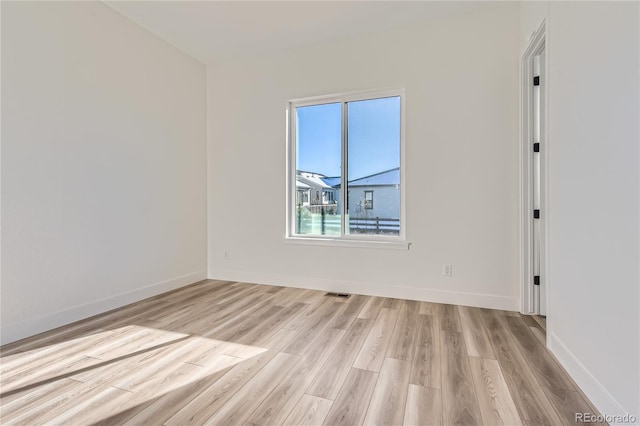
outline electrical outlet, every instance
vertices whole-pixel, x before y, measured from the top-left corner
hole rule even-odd
[[[229,252],[228,250],[224,252],[224,259],[226,260],[230,260],[230,250]]]
[[[443,264],[442,271],[442,275],[445,276],[449,277],[452,276],[452,265],[448,264]]]

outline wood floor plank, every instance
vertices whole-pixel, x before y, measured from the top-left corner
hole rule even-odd
[[[335,301],[331,298],[325,297],[315,299],[311,304],[310,303],[307,307],[295,320],[288,323],[284,326],[285,328],[297,331],[306,329],[309,325],[314,323],[319,315],[323,315]]]
[[[281,327],[306,309],[307,305],[300,303],[295,303],[288,307],[284,307],[277,311],[275,315],[268,315],[257,317],[258,323],[250,323],[251,329],[247,330],[235,340],[235,342],[247,345],[252,345],[259,341],[268,340],[270,336],[276,333]]]
[[[522,315],[520,313],[515,311],[501,310],[495,310],[496,312],[497,313],[504,316],[519,317]]]
[[[389,298],[384,298],[384,303],[383,301],[382,308],[384,308],[398,310],[402,307],[403,303],[403,299]]]
[[[413,356],[417,327],[419,306],[417,302],[413,301],[403,301],[399,311],[399,315],[387,355],[387,357],[404,360],[411,360]]]
[[[9,381],[1,384],[2,393],[2,397],[8,396],[18,392],[46,384],[53,381],[68,377],[77,371],[101,363],[96,359],[80,355],[76,355],[67,359],[63,358],[41,370],[20,376],[16,377],[12,377]]]
[[[108,426],[115,424],[125,424],[131,426],[145,424],[152,425],[159,424],[163,424],[197,397],[216,383],[230,371],[229,369],[219,369],[213,364],[206,367],[194,366],[194,368],[211,368],[212,372],[197,380],[191,381],[183,386],[163,393],[157,397],[149,399],[146,403],[139,404],[126,410],[122,410],[107,417],[101,420],[101,424]],[[220,364],[227,364],[224,360],[220,359]]]
[[[483,424],[474,389],[473,381],[463,337],[461,333],[446,331],[440,331],[442,354],[441,360],[442,382],[443,418],[443,423],[447,425],[459,424],[470,425]]]
[[[33,407],[41,407],[51,400],[52,396],[63,394],[78,386],[78,382],[70,379],[62,379],[38,387],[32,390],[28,390],[9,397],[3,397],[1,401],[0,412],[0,424],[9,424],[29,412],[33,410]]]
[[[522,421],[519,416],[516,408],[499,366],[498,362],[492,359],[486,359],[471,357],[470,361],[474,384],[484,425],[498,425],[511,426],[522,425]]]
[[[323,424],[333,426],[343,425],[346,426],[354,426],[363,424],[376,383],[379,373],[367,370],[352,368],[349,373],[341,390],[333,404]]]
[[[255,339],[255,333],[257,329],[264,332],[272,331],[272,328],[263,328],[271,323],[274,318],[278,318],[286,308],[275,306],[271,306],[271,308],[260,317],[256,317],[246,316],[247,320],[237,324],[237,326],[227,328],[226,330],[221,330],[213,335],[220,340],[229,341],[237,343],[246,342],[248,336]],[[280,324],[276,320],[275,325]]]
[[[408,388],[407,400],[403,424],[405,426],[442,426],[442,407],[441,390],[410,384]]]
[[[244,298],[236,301],[227,305],[210,305],[205,303],[199,308],[202,313],[199,318],[195,318],[191,320],[187,317],[184,322],[177,322],[164,325],[166,329],[178,330],[192,334],[204,335],[211,335],[222,325],[236,317],[238,312],[242,312],[244,318],[252,316],[254,310],[263,303],[269,305],[269,299],[263,301],[264,294],[256,294],[248,295]]]
[[[358,316],[360,312],[368,300],[366,296],[358,295],[352,295],[348,300],[348,304],[346,308],[341,312],[337,315],[332,324],[331,327],[339,329],[347,329],[351,326]]]
[[[270,349],[240,363],[232,368],[228,372],[197,395],[193,395],[187,403],[181,406],[177,412],[168,419],[162,421],[166,424],[182,425],[187,424],[202,424],[216,414],[221,407],[226,405],[227,401],[241,389],[271,361],[279,354],[281,350],[297,333],[290,330],[281,330],[273,341]],[[146,412],[147,416],[155,416],[154,412]],[[133,420],[140,421],[140,417],[136,416]],[[299,358],[284,358],[291,360],[296,360]]]
[[[138,327],[129,326],[111,330],[107,330],[77,339],[72,339],[68,342],[63,342],[27,352],[10,356],[7,360],[3,357],[2,362],[2,370],[0,374],[0,383],[4,384],[13,382],[14,380],[34,374],[41,375],[44,370],[67,360],[71,357],[77,359],[86,356],[90,350],[102,349],[114,345],[114,341],[122,341],[135,338],[143,332]]]
[[[446,304],[442,304],[439,308],[439,320],[442,331],[458,332],[458,333],[462,332],[460,322],[458,317],[457,310],[455,305]]]
[[[365,425],[388,425],[393,426],[402,424],[405,410],[411,365],[408,361],[390,358],[386,358],[384,362],[377,381],[364,422]]]
[[[385,356],[398,316],[398,311],[384,308],[380,312],[352,367],[379,372],[382,366]]]
[[[441,368],[440,358],[441,354],[440,343],[440,329],[438,325],[438,317],[429,315],[419,315],[417,326],[417,332],[412,361],[412,366],[410,379],[410,383],[421,386],[441,389]]]
[[[433,315],[438,316],[439,314],[439,309],[441,305],[436,303],[421,301],[419,303],[420,308],[419,309],[419,314],[422,315]]]
[[[105,350],[89,350],[83,354],[87,356],[104,360],[112,359],[128,355],[132,353],[144,351],[153,348],[180,341],[189,337],[188,334],[156,329],[142,328],[140,333],[137,337],[126,342],[120,341],[115,345]]]
[[[457,306],[462,330],[465,341],[465,345],[469,356],[485,358],[486,359],[496,359],[494,354],[486,332],[483,326],[479,310],[475,308],[463,306]]]
[[[359,352],[373,325],[373,320],[361,319],[356,319],[325,364],[322,369],[322,373],[317,376],[307,391],[308,394],[331,400],[335,400]]]
[[[328,329],[317,339],[313,343],[303,355],[303,359],[296,366],[291,366],[280,383],[275,387],[269,395],[265,396],[246,422],[259,425],[281,424],[292,410],[298,400],[309,386],[346,332],[338,329]]]
[[[543,347],[546,347],[546,337],[545,332],[541,331],[542,330],[538,327],[532,327],[530,326],[529,328],[533,334]]]
[[[358,315],[358,318],[370,319],[374,319],[377,317],[381,310],[385,300],[384,298],[372,296],[367,296],[368,299],[364,306]]]
[[[149,387],[151,383],[157,383],[160,378],[169,374],[170,371],[177,366],[184,364],[183,360],[189,356],[193,351],[198,349],[202,342],[191,338],[182,344],[169,346],[159,351],[157,351],[136,365],[128,367],[126,376],[120,378],[112,381],[112,386],[132,392],[135,392],[144,387]],[[231,357],[220,355],[219,358],[228,362],[221,368],[225,368],[235,364],[240,360],[236,360]]]
[[[86,424],[88,418],[103,417],[112,414],[104,409],[105,403],[120,396],[130,394],[129,392],[110,386],[106,386],[101,388],[96,388],[95,392],[85,393],[71,404],[67,404],[64,409],[55,415],[55,420],[48,418],[51,413],[47,413],[47,415],[42,417],[44,424],[49,424],[54,422],[57,424]]]
[[[588,414],[591,419],[599,414],[593,411],[590,406],[582,397],[579,392],[564,389],[550,388],[543,386],[542,388],[556,410],[559,416],[562,420],[563,424],[588,425],[593,425],[602,426],[603,423],[584,421],[584,414]],[[576,414],[583,414],[583,417],[577,417]]]
[[[303,395],[298,401],[288,417],[287,417],[283,423],[284,426],[312,426],[321,425],[329,412],[333,403],[333,401],[310,395]]]
[[[528,422],[540,425],[556,425],[563,424],[540,386],[535,375],[518,349],[513,337],[503,322],[506,317],[495,311],[482,309],[481,314],[495,353],[511,395],[520,416],[524,423]]]
[[[38,371],[52,361],[57,362],[60,358],[64,358],[82,353],[89,348],[93,348],[103,345],[121,337],[135,333],[138,329],[135,327],[128,326],[110,330],[104,330],[100,329],[93,333],[58,343],[49,345],[29,351],[15,353],[11,355],[3,355],[0,361],[0,380],[3,382],[7,381],[13,376],[17,374],[30,374],[29,371]]]
[[[259,395],[268,395],[282,380],[289,369],[294,368],[301,358],[298,356],[286,353],[280,352],[261,370],[253,377],[210,417],[202,424],[217,425],[226,424],[230,425],[235,424],[242,424],[248,419],[255,409],[260,403]],[[169,420],[168,425],[177,424]]]
[[[205,367],[186,363],[180,363],[176,365],[171,365],[166,371],[146,382],[145,386],[127,395],[107,401],[105,406],[111,414],[107,417],[103,417],[100,421],[92,424],[107,426],[126,423],[135,417],[138,424],[142,424],[142,418],[151,411],[155,416],[162,415],[164,420],[177,412],[183,403],[192,399],[199,393],[223,376],[235,365],[242,361],[229,357],[221,356],[217,364],[211,364]],[[148,424],[155,424],[151,420]]]
[[[300,355],[304,353],[308,347],[312,345],[314,340],[328,327],[338,313],[345,309],[346,305],[329,299],[329,303],[324,304],[324,308],[315,312],[313,316],[309,317],[305,326],[304,333],[300,333],[283,351],[292,354]]]
[[[539,382],[543,386],[560,389],[575,390],[573,383],[550,353],[541,345],[520,317],[505,317],[505,321],[511,333],[514,337],[521,352],[524,356],[528,363],[535,372]]]

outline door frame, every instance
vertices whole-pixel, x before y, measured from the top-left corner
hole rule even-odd
[[[528,47],[522,56],[520,66],[521,70],[520,143],[520,232],[521,241],[520,254],[521,275],[520,279],[521,289],[521,314],[540,314],[535,302],[535,287],[533,281],[533,255],[532,251],[533,235],[533,193],[532,189],[533,157],[532,141],[533,137],[533,58],[544,51],[546,59],[541,72],[544,78],[543,82],[545,105],[541,119],[545,123],[541,136],[540,161],[540,188],[541,192],[540,207],[541,212],[539,222],[542,243],[540,250],[540,269],[541,285],[545,285],[545,310],[548,314],[550,294],[547,256],[548,234],[548,202],[547,171],[549,144],[548,134],[549,98],[549,84],[548,74],[549,52],[546,34],[546,23],[544,19],[539,28],[532,36]]]

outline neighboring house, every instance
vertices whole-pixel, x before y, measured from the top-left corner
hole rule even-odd
[[[336,178],[327,177],[321,174],[317,173],[302,171],[297,171],[296,182],[296,205],[305,207],[313,213],[319,213],[320,206],[331,205],[331,213],[334,213],[338,206],[339,194],[339,189],[334,188],[332,185]]]
[[[349,214],[352,219],[399,219],[400,211],[400,172],[399,168],[396,168],[360,178],[349,182],[348,187],[348,208]]]
[[[348,211],[350,226],[350,232],[361,233],[388,233],[397,234],[399,230],[400,206],[400,168],[394,168],[350,181],[348,185]],[[342,189],[339,177],[327,177],[318,173],[302,171],[297,171],[296,184],[296,205],[313,215],[318,214],[325,214],[332,215],[339,214],[342,197],[341,193]],[[300,216],[303,222],[314,219],[304,219]],[[302,222],[298,227],[304,228]],[[300,211],[301,216],[306,214]]]

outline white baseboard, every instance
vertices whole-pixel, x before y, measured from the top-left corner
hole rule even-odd
[[[239,281],[251,283],[282,286],[337,292],[343,292],[376,296],[443,303],[515,311],[519,311],[520,307],[519,297],[508,297],[497,295],[450,291],[435,289],[380,284],[376,283],[339,280],[333,280],[303,277],[303,278],[277,274],[269,274],[232,270],[216,271],[210,279],[215,279],[231,281]]]
[[[177,277],[113,296],[60,311],[19,322],[5,325],[0,329],[0,344],[5,344],[38,334],[83,319],[151,297],[206,279],[207,272],[202,270]]]
[[[579,360],[554,333],[548,331],[548,347],[557,359],[592,403],[600,412],[604,416],[617,416],[634,415],[638,422],[640,413],[631,413],[623,408],[622,406],[589,371]],[[627,422],[619,423],[612,421],[610,425],[635,424]]]

